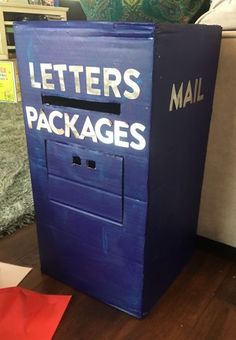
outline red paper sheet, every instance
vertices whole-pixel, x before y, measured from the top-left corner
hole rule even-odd
[[[49,295],[37,293],[20,287],[14,287],[10,288],[6,288],[0,289],[0,339],[9,340],[46,340],[51,339],[71,298],[71,295]]]

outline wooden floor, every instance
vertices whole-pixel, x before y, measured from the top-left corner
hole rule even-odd
[[[169,339],[178,340],[201,340],[205,339],[212,340],[236,340],[236,263],[226,258],[204,250],[197,249],[188,265],[145,319],[138,320],[85,295],[41,273],[39,267],[39,260],[35,230],[35,226],[30,226],[0,240],[0,260],[19,265],[33,266],[33,270],[22,283],[22,287],[44,293],[59,294],[73,294],[73,297],[53,339],[66,340],[74,339],[79,340],[116,340],[121,339],[142,340],[165,340]]]

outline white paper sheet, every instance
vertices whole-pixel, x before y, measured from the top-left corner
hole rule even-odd
[[[17,286],[26,276],[32,269],[33,268],[28,267],[24,267],[10,264],[6,263],[0,262],[0,288],[13,287]]]

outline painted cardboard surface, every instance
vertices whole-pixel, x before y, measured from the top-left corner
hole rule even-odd
[[[220,40],[220,27],[113,23],[54,22],[44,23],[35,22],[15,25],[15,36],[23,100],[23,106],[37,222],[42,271],[107,303],[138,317],[144,316],[181,269],[191,254],[196,230],[202,180]]]

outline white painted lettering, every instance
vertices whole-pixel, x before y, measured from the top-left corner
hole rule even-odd
[[[203,78],[199,78],[199,83],[198,90],[197,101],[199,102],[203,100],[204,100],[204,94],[201,93],[202,79]]]
[[[41,71],[42,83],[43,89],[45,89],[54,90],[55,88],[54,84],[50,83],[48,83],[48,80],[52,80],[52,73],[46,71],[51,70],[52,70],[52,64],[48,63],[41,63],[40,66]]]
[[[91,138],[95,144],[96,142],[97,144],[97,137],[91,121],[89,117],[90,116],[87,116],[85,121],[79,138],[82,139],[86,138],[84,137]]]
[[[184,108],[189,104],[193,104],[201,101],[204,100],[204,95],[202,92],[202,78],[197,78],[193,80],[190,80],[184,84],[183,81],[177,92],[175,83],[172,85],[172,89],[169,107],[169,111],[171,111],[175,108],[177,110],[183,108]]]
[[[194,95],[193,102],[196,103],[197,97],[198,83],[198,79],[195,80],[194,89]]]
[[[185,94],[184,100],[183,107],[186,107],[187,103],[193,104],[192,103],[192,89],[191,82],[189,79],[187,87]]]
[[[35,80],[34,64],[31,62],[29,62],[29,69],[30,77],[31,85],[33,88],[37,88],[40,89],[41,87],[41,83],[36,81]]]
[[[104,96],[110,97],[110,88],[112,89],[115,96],[115,97],[120,98],[121,96],[118,87],[120,84],[122,79],[120,71],[114,68],[104,68],[103,72],[104,82]],[[111,80],[111,75],[114,78],[112,79]]]
[[[76,93],[80,93],[81,92],[80,77],[80,72],[81,74],[84,70],[83,66],[71,65],[69,67],[69,71],[74,73],[75,90]]]
[[[133,100],[138,98],[140,94],[140,88],[138,84],[133,80],[132,81],[131,77],[139,78],[140,74],[140,72],[135,69],[127,69],[124,74],[124,80],[127,85],[134,91],[130,92],[126,90],[125,89],[124,96],[127,98]]]
[[[38,118],[38,114],[37,110],[34,107],[28,106],[25,107],[27,120],[28,126],[31,130],[33,128],[32,123],[32,122],[36,122]]]
[[[114,137],[113,136],[113,132],[108,130],[105,131],[105,137],[101,132],[101,130],[104,125],[109,126],[107,127],[112,127],[112,121],[107,118],[102,118],[98,120],[95,126],[95,130],[97,137],[99,141],[105,144],[112,144],[113,142]]]
[[[174,104],[175,106],[176,111],[177,109],[182,108],[183,104],[183,82],[182,82],[178,92],[178,94],[177,95],[175,84],[173,84],[172,89],[171,98],[170,100],[169,111],[172,111],[173,109]]]
[[[55,127],[54,120],[57,116],[57,118],[63,119],[63,114],[61,112],[57,111],[52,111],[49,116],[49,119],[48,119],[50,127],[51,127],[51,129],[55,134],[60,135],[64,135],[65,132],[64,129],[60,128],[59,129]]]
[[[99,83],[99,78],[95,77],[94,78],[94,74],[100,74],[100,68],[98,67],[86,67],[86,73],[87,89],[87,93],[93,95],[101,95],[101,90],[97,88],[94,88],[93,85],[98,85]]]
[[[41,129],[45,129],[50,133],[52,133],[52,131],[46,116],[44,112],[41,109],[39,116],[36,129],[40,131]]]
[[[41,63],[38,65],[40,72],[39,77],[41,78],[36,80],[35,71],[35,65],[33,62],[29,62],[29,74],[31,87],[38,89],[55,90],[55,88],[59,88],[61,92],[65,92],[69,89],[74,88],[75,93],[80,93],[83,91],[89,95],[110,97],[114,96],[117,98],[121,98],[121,87],[124,88],[122,95],[129,100],[133,100],[139,97],[141,92],[140,85],[141,84],[140,73],[137,69],[133,68],[126,69],[122,74],[117,68],[109,67],[104,67],[104,68],[93,66],[72,65],[68,65],[64,63],[59,64],[45,63]],[[72,77],[67,77],[68,72],[72,73]],[[70,84],[65,83],[69,80]]]
[[[54,71],[57,71],[58,73],[58,77],[61,91],[63,91],[63,93],[66,89],[65,88],[64,73],[67,69],[67,68],[66,64],[58,64],[53,66]]]
[[[131,147],[136,150],[143,150],[146,146],[146,141],[144,137],[138,132],[138,130],[142,132],[144,132],[146,128],[145,127],[143,124],[137,123],[135,123],[131,125],[130,132],[133,137],[139,142],[137,143],[136,143],[132,141],[130,144]]]
[[[146,130],[144,125],[136,122],[129,125],[126,121],[115,120],[113,121],[105,117],[98,119],[94,124],[88,115],[86,116],[82,126],[80,128],[81,133],[77,130],[78,126],[79,115],[77,114],[70,115],[56,110],[46,113],[41,110],[39,114],[35,108],[30,106],[26,106],[25,109],[29,129],[36,128],[38,131],[45,130],[49,133],[53,133],[59,136],[63,136],[67,138],[74,137],[82,140],[89,138],[94,143],[112,144],[119,147],[126,148],[131,148],[138,151],[143,150],[146,146],[146,141],[142,133]]]
[[[121,121],[114,120],[114,143],[117,147],[118,146],[126,148],[129,148],[129,143],[126,141],[120,139],[122,138],[126,138],[127,140],[128,134],[126,130],[120,130],[123,129],[127,129],[129,128],[129,124],[125,122]]]
[[[65,137],[70,137],[72,132],[75,137],[75,138],[79,138],[79,134],[75,126],[76,123],[79,118],[79,115],[77,114],[73,115],[71,119],[68,113],[64,113],[65,127]]]

